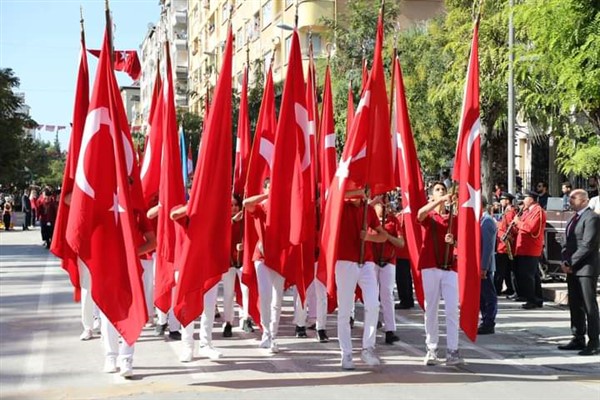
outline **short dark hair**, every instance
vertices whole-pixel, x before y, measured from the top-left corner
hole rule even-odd
[[[439,185],[443,186],[447,191],[448,189],[445,184],[441,181],[435,181],[431,183],[430,190],[430,194],[432,194],[435,186]]]
[[[568,181],[566,181],[562,183],[562,186],[564,186],[568,188],[568,189],[572,189],[572,184]]]

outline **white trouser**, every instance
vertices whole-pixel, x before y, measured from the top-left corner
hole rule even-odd
[[[81,291],[81,320],[84,330],[92,330],[93,326],[95,302],[93,302],[91,289],[92,287],[91,276],[87,267],[82,260],[78,256],[77,261],[79,275],[79,279]]]
[[[281,275],[265,265],[262,259],[254,262],[257,278],[258,289],[260,300],[259,304],[260,310],[261,325],[263,332],[263,338],[267,338],[275,339],[277,335],[281,311],[281,307],[283,296],[284,279]]]
[[[443,270],[436,268],[427,268],[422,270],[422,278],[425,301],[425,311],[424,315],[425,321],[426,342],[427,348],[432,350],[437,349],[439,337],[439,328],[438,313],[440,297],[443,297],[445,305],[447,348],[449,350],[458,350],[458,328],[459,324],[458,291],[458,280],[456,272]]]
[[[396,327],[394,303],[394,296],[393,292],[395,284],[396,270],[396,265],[389,263],[382,267],[377,266],[377,276],[379,287],[379,297],[381,304],[381,310],[383,317],[385,331],[395,331]]]
[[[293,323],[297,326],[302,327],[306,327],[307,311],[307,307],[303,306],[296,285],[293,289],[294,303],[294,314]]]
[[[204,309],[201,315],[200,330],[200,346],[212,346],[212,328],[214,323],[215,313],[215,307],[217,299],[218,288],[218,284],[215,284],[212,288],[205,292],[203,300],[204,302]],[[193,338],[194,325],[195,321],[191,321],[188,325],[183,327],[182,332],[182,341],[186,347],[193,348],[194,339]]]
[[[160,325],[168,324],[169,328],[169,331],[178,331],[181,329],[181,325],[175,316],[173,310],[173,306],[176,302],[175,293],[174,287],[171,291],[172,297],[172,305],[167,314],[156,307],[157,319],[157,324]],[[177,282],[179,276],[179,272],[175,270],[175,282]],[[156,266],[156,262],[154,262],[154,276],[156,276],[155,270]]]
[[[119,341],[119,335],[117,330],[104,314],[100,311],[102,341],[106,357],[117,357],[121,360],[128,358],[132,360],[134,351],[134,346],[129,346],[126,341],[121,337]]]
[[[306,306],[308,309],[308,319],[312,321],[316,319],[316,330],[326,329],[327,307],[327,295],[326,286],[315,277],[308,287],[306,293]],[[315,262],[315,276],[318,264]]]
[[[242,268],[230,267],[228,271],[222,275],[223,289],[223,311],[224,321],[232,324],[234,317],[235,282],[236,278],[239,279],[242,296],[242,307],[239,311],[239,317],[240,321],[244,320],[248,318],[249,296],[249,288],[241,282]]]
[[[154,259],[140,259],[143,270],[143,286],[149,319],[153,317],[154,313],[154,309],[153,305],[154,299],[154,273],[153,269]]]
[[[352,354],[351,329],[349,324],[349,320],[354,305],[355,291],[357,284],[361,287],[364,305],[364,328],[362,344],[363,349],[371,348],[375,348],[376,333],[376,329],[379,307],[377,279],[375,269],[378,268],[373,262],[366,262],[361,268],[357,262],[338,260],[335,266],[335,276],[337,288],[338,314],[338,319],[337,323],[338,331],[338,338],[342,355]]]

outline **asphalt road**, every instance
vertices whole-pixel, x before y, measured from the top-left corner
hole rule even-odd
[[[569,339],[569,315],[567,307],[548,303],[540,310],[522,311],[518,304],[502,299],[495,334],[479,337],[475,344],[461,335],[461,353],[468,363],[460,367],[423,367],[424,345],[423,313],[418,309],[396,311],[400,342],[385,346],[382,332],[378,332],[377,351],[384,361],[382,366],[371,369],[358,360],[362,325],[358,322],[353,330],[356,371],[342,371],[339,365],[339,349],[336,339],[336,317],[332,314],[328,320],[328,332],[333,340],[325,344],[317,343],[311,330],[308,339],[295,339],[292,318],[292,297],[286,294],[280,332],[280,353],[272,356],[258,346],[260,333],[247,334],[234,326],[234,338],[222,339],[220,320],[215,323],[213,343],[225,356],[216,362],[196,356],[193,362],[182,365],[178,360],[181,342],[169,342],[153,336],[151,328],[146,328],[136,345],[134,364],[134,380],[124,380],[117,375],[102,373],[104,358],[99,338],[84,342],[78,340],[81,331],[79,305],[72,302],[72,291],[67,276],[56,259],[42,246],[39,228],[29,232],[16,231],[0,233],[0,399],[155,399],[183,399],[194,398],[227,400],[323,398],[334,399],[382,399],[391,398],[414,399],[600,399],[600,357],[584,357],[557,350],[556,345]],[[361,320],[362,308],[357,305],[357,321]],[[441,337],[442,355],[445,340]]]

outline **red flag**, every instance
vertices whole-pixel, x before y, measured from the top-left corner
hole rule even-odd
[[[335,264],[337,256],[340,222],[345,194],[347,190],[369,186],[375,195],[387,192],[394,187],[391,144],[389,124],[389,112],[381,54],[383,39],[383,29],[382,16],[380,11],[377,29],[377,34],[373,66],[356,112],[351,131],[347,141],[336,173],[330,186],[324,214],[321,241],[321,249],[318,270],[318,279],[327,283],[329,302],[336,304],[335,285]]]
[[[421,227],[416,218],[418,210],[427,203],[421,170],[411,129],[405,94],[401,67],[397,57],[394,61],[395,74],[394,115],[392,121],[394,142],[396,146],[396,158],[395,167],[398,173],[402,195],[402,212],[404,216],[405,238],[409,253],[416,296],[420,305],[424,310],[424,297],[421,274],[418,268],[418,262],[422,239]]]
[[[156,76],[148,119],[149,128],[144,152],[144,156],[140,171],[142,187],[144,198],[147,204],[151,205],[153,200],[158,194],[161,171],[161,164],[163,137],[163,113],[164,105],[162,93],[163,89],[162,80],[160,74],[160,60],[157,64]]]
[[[139,80],[141,76],[141,66],[138,55],[136,50],[114,50],[114,70],[125,72],[135,81]],[[89,53],[96,57],[100,57],[100,50],[88,49]]]
[[[176,239],[175,224],[169,215],[172,209],[185,204],[185,189],[183,180],[178,128],[176,117],[174,89],[170,56],[169,44],[165,41],[166,67],[166,77],[164,83],[162,96],[163,100],[162,152],[160,173],[157,236],[157,242],[155,282],[155,305],[165,313],[171,308],[172,289],[175,285],[174,276],[174,270]]]
[[[121,96],[114,75],[110,59],[108,33],[105,33],[104,43],[85,126],[77,166],[67,229],[67,241],[89,269],[92,283],[92,297],[95,303],[130,345],[135,342],[148,318],[141,279],[142,269],[137,253],[137,247],[140,234],[134,223],[134,212],[144,212],[138,166],[134,161],[133,147]]]
[[[330,69],[328,64],[326,70],[324,84],[323,105],[319,132],[320,180],[321,185],[320,202],[320,211],[324,212],[327,192],[333,179],[337,166],[336,137],[334,121],[333,101],[333,97],[331,85]]]
[[[460,309],[460,325],[465,333],[473,342],[476,338],[479,313],[480,289],[480,232],[481,200],[481,167],[480,134],[479,77],[478,52],[478,34],[479,18],[477,18],[474,29],[470,56],[460,125],[458,135],[453,179],[457,181],[459,190],[458,203],[457,241]]]
[[[175,314],[184,327],[201,314],[203,307],[203,297],[206,290],[210,289],[209,282],[219,279],[222,274],[228,270],[230,264],[231,224],[231,177],[232,167],[231,162],[232,140],[231,132],[232,60],[232,33],[230,28],[228,33],[223,62],[207,122],[203,134],[201,152],[194,177],[192,190],[187,211],[189,222],[186,239],[184,243],[180,266],[180,276],[177,284]]]
[[[362,76],[361,91],[361,95],[364,90],[368,81],[369,75],[368,65],[367,62],[366,57],[364,60],[363,58],[362,69]]]
[[[84,33],[82,28],[81,37],[81,49],[79,67],[76,89],[71,135],[64,174],[61,187],[63,196],[73,191],[74,182],[79,152],[89,104],[89,74]],[[74,301],[80,301],[81,292],[77,262],[77,256],[66,241],[66,233],[67,223],[70,207],[60,198],[58,210],[50,251],[61,259],[61,266],[69,275],[71,283],[74,288]]]
[[[250,129],[248,109],[248,100],[247,96],[248,88],[248,67],[245,67],[241,92],[238,120],[234,174],[233,185],[233,193],[243,195],[246,182],[246,178],[248,165],[248,161],[250,154]]]
[[[247,197],[253,196],[262,193],[263,184],[266,177],[270,177],[276,126],[275,99],[271,64],[267,73],[264,91],[249,161],[245,192]],[[258,293],[255,269],[252,260],[254,250],[259,239],[252,216],[245,212],[244,219],[244,254],[242,282],[249,288],[249,313],[255,321],[260,321],[260,316],[258,304]]]
[[[291,245],[298,245],[304,240],[303,223],[304,213],[309,212],[307,206],[310,184],[310,134],[299,40],[297,31],[293,31],[291,47],[275,139],[271,175],[271,185],[269,193],[265,231],[265,264],[285,277],[290,284],[295,284],[294,272],[285,269],[285,259]]]
[[[354,105],[354,98],[352,86],[351,82],[349,82],[348,87],[347,112],[346,125],[345,140],[347,139],[353,122],[355,110]]]

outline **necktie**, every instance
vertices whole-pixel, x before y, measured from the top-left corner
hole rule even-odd
[[[577,222],[578,222],[579,217],[580,217],[578,213],[576,213],[570,222],[567,232],[567,235],[571,235],[573,232]]]

